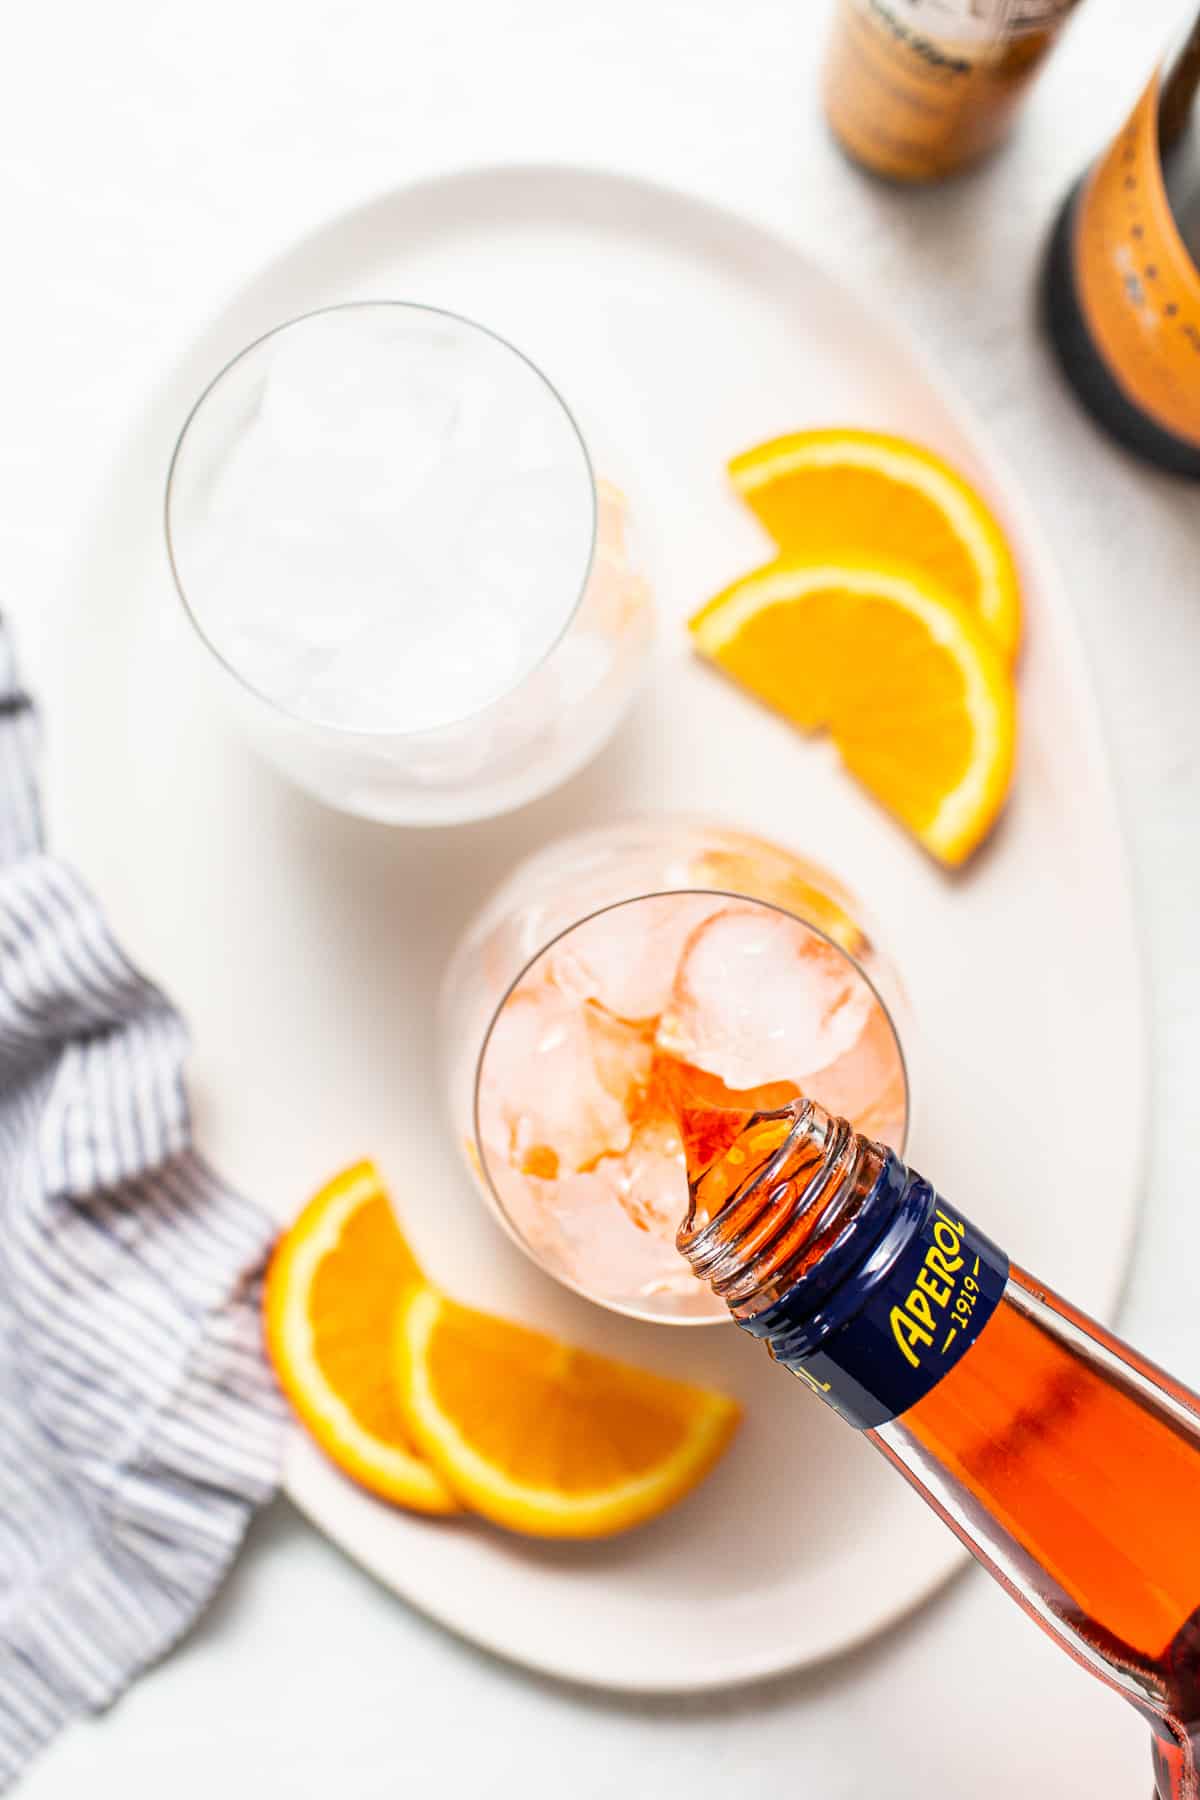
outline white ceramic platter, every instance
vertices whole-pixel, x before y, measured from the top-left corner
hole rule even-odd
[[[693,1499],[650,1528],[602,1546],[548,1547],[392,1512],[351,1487],[298,1435],[287,1458],[287,1489],[313,1521],[398,1593],[481,1645],[560,1676],[625,1689],[686,1689],[737,1681],[828,1656],[888,1623],[931,1592],[959,1562],[958,1546],[878,1456],[730,1327],[688,1331],[630,1324],[593,1309],[534,1272],[491,1221],[463,1177],[444,1124],[430,1034],[438,976],[466,917],[518,857],[562,831],[639,809],[682,808],[719,813],[824,859],[866,897],[906,978],[921,1027],[914,1161],[1023,1263],[1102,1314],[1115,1306],[1135,1216],[1142,1134],[1143,1010],[1123,857],[1088,683],[1064,592],[1025,500],[969,420],[881,315],[790,245],[701,201],[607,174],[521,167],[456,175],[399,191],[333,223],[265,268],[175,369],[118,467],[82,566],[79,615],[63,646],[70,700],[54,759],[58,840],[94,880],[125,942],[185,1007],[195,1033],[194,1090],[200,1140],[221,1167],[286,1218],[324,1176],[362,1153],[378,1157],[430,1272],[460,1295],[662,1369],[725,1385],[745,1400],[746,1428],[725,1463]],[[171,589],[160,532],[162,484],[173,438],[195,394],[232,353],[274,322],[324,304],[364,297],[421,299],[476,316],[528,351],[581,412],[627,452],[660,572],[661,647],[651,683],[613,745],[568,787],[508,818],[451,830],[404,832],[340,818],[294,792],[252,758],[209,704],[198,653]],[[764,555],[764,540],[727,493],[722,467],[730,452],[789,428],[840,421],[896,429],[937,445],[981,483],[1007,522],[1023,562],[1029,634],[1021,671],[1023,741],[1017,793],[995,841],[960,878],[939,873],[843,776],[826,746],[807,743],[690,660],[681,621],[694,604]]]

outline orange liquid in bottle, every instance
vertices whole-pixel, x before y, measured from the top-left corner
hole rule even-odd
[[[695,1271],[724,1295],[735,1318],[867,1435],[1033,1617],[1080,1663],[1138,1707],[1155,1731],[1155,1775],[1162,1800],[1200,1800],[1200,1400],[1077,1310],[1042,1288],[957,1217],[891,1153],[869,1143],[803,1100],[772,1113],[729,1112],[721,1123],[695,1116],[686,1128],[693,1208],[679,1240]],[[938,1347],[953,1341],[955,1359],[939,1366]]]

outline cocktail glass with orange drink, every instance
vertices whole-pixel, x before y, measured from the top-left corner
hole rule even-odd
[[[443,1028],[453,1131],[483,1196],[510,1233],[545,1270],[590,1299],[634,1317],[696,1324],[724,1317],[722,1305],[691,1274],[674,1244],[688,1202],[684,1139],[688,1129],[711,1130],[714,1117],[784,1104],[804,1092],[896,1149],[905,1143],[909,1112],[908,1076],[895,1021],[907,1011],[898,980],[854,898],[829,871],[778,845],[716,823],[672,818],[624,823],[561,841],[519,867],[472,925],[449,970],[444,993]]]

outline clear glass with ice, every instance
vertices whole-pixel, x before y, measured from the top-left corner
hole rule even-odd
[[[314,313],[279,327],[238,354],[200,398],[181,432],[167,483],[167,537],[177,588],[231,703],[262,753],[301,785],[344,810],[398,823],[446,823],[490,815],[523,803],[567,777],[602,746],[626,707],[644,667],[652,626],[650,595],[613,447],[602,448],[599,475],[578,426],[558,392],[529,359],[492,331],[443,310],[400,303],[369,301]]]
[[[453,1135],[482,1194],[512,1236],[547,1272],[590,1299],[632,1316],[692,1325],[727,1318],[724,1304],[695,1279],[675,1247],[675,1234],[688,1208],[678,1102],[685,1092],[706,1107],[752,1091],[760,1105],[785,1104],[800,1091],[902,1152],[909,1118],[908,1076],[895,1021],[908,1019],[902,989],[856,901],[828,870],[771,842],[709,820],[670,817],[624,822],[560,841],[519,866],[478,916],[450,964],[442,994],[442,1043]]]

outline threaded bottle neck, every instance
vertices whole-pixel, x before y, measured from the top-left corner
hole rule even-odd
[[[741,1322],[778,1301],[819,1262],[843,1263],[850,1236],[857,1237],[863,1205],[877,1186],[890,1154],[807,1099],[781,1110],[755,1115],[722,1157],[691,1181],[689,1213],[676,1241],[697,1276],[711,1286]]]
[[[947,1208],[927,1182],[890,1150],[870,1141],[808,1100],[777,1111],[753,1114],[710,1164],[690,1184],[690,1210],[676,1242],[695,1273],[723,1298],[738,1325],[766,1343],[772,1357],[806,1380],[852,1424],[869,1429],[909,1409],[969,1351],[1002,1296],[1008,1273],[1007,1257],[968,1221]]]

